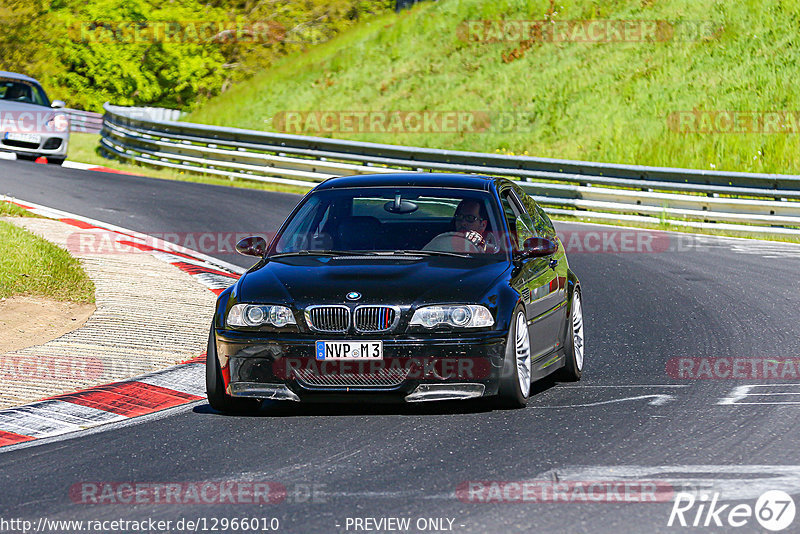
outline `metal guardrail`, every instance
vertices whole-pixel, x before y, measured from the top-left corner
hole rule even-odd
[[[103,124],[103,114],[67,108],[61,108],[67,115],[69,120],[71,132],[98,133],[101,131]]]
[[[66,108],[62,108],[62,111],[66,113],[69,119],[71,132],[100,133],[103,126],[103,114],[81,110]],[[150,107],[127,107],[128,113],[135,113],[141,116],[156,121],[178,121],[183,114],[183,112],[174,109]]]
[[[156,107],[124,107],[125,112],[129,115],[153,121],[178,121],[184,114],[184,112],[175,109]]]
[[[124,108],[106,104],[100,146],[109,155],[156,167],[168,167],[214,175],[287,184],[310,188],[322,180],[341,175],[396,172],[400,170],[472,173],[502,176],[517,180],[549,212],[596,219],[676,224],[683,226],[715,227],[752,233],[800,234],[800,176],[724,172],[611,164],[444,150],[360,142],[185,123],[158,117],[146,108]]]

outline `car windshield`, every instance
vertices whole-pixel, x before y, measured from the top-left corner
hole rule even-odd
[[[491,254],[501,254],[504,239],[492,196],[483,191],[454,189],[401,187],[397,188],[362,188],[322,190],[311,194],[287,224],[277,239],[271,254],[359,252],[366,253],[395,253],[399,251],[416,251],[432,255],[485,256]]]
[[[49,107],[50,104],[42,88],[36,84],[25,81],[0,78],[0,106],[4,102],[16,102],[34,104]]]

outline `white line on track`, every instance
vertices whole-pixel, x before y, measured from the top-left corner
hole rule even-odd
[[[689,387],[689,385],[661,384],[641,384],[637,385],[582,385],[564,386],[560,386],[559,389],[574,389],[597,388],[648,388],[652,387],[667,388],[682,388]]]
[[[654,394],[650,395],[645,395],[616,399],[587,403],[563,405],[529,405],[528,408],[535,409],[558,409],[584,407],[590,407],[610,404],[615,403],[648,399],[653,399],[646,404],[653,406],[660,406],[676,399],[676,397],[672,395],[660,394]]]

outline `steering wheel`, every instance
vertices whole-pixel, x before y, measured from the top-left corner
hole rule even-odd
[[[441,234],[432,239],[422,250],[431,250],[445,252],[470,253],[476,253],[481,252],[477,246],[462,233],[453,231]]]

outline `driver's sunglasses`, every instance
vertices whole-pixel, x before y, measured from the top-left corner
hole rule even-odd
[[[456,214],[455,217],[456,220],[462,220],[471,223],[481,220],[479,216],[468,214],[467,215],[461,214]]]

